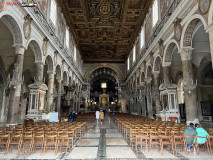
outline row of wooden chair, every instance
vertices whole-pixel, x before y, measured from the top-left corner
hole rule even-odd
[[[176,146],[175,144],[181,143],[178,145],[184,145],[180,147],[184,147],[187,145],[184,141],[185,137],[182,136],[183,133],[186,127],[187,127],[186,124],[182,124],[169,121],[159,121],[146,117],[128,114],[122,114],[118,113],[113,119],[119,130],[126,140],[130,142],[130,146],[135,148],[136,146],[135,151],[138,145],[136,145],[136,139],[138,142],[141,137],[144,137],[143,142],[138,143],[145,143],[149,146],[147,150],[151,150],[153,144],[159,145],[159,152],[160,150],[163,154],[163,146],[167,144],[168,145],[170,144],[171,151],[177,153]],[[208,131],[210,136],[204,146],[207,148],[209,153],[212,153],[212,143],[213,129],[210,129],[206,131]],[[197,145],[196,150],[199,155],[199,148],[198,143],[194,143],[193,147]],[[178,137],[179,138],[183,139],[182,140],[177,142]],[[165,138],[169,138],[166,141],[165,140],[164,142]]]
[[[131,138],[131,142],[130,142],[134,148],[134,149],[136,152],[141,151],[147,151],[145,150],[152,152],[154,145],[158,146],[158,151],[160,151],[163,156],[164,152],[164,146],[165,146],[169,147],[169,151],[176,154],[176,156],[178,152],[177,150],[177,146],[180,146],[180,152],[184,150],[188,154],[189,150],[188,152],[187,146],[189,143],[188,144],[186,140],[187,138],[191,138],[195,139],[195,142],[191,144],[193,144],[193,148],[195,148],[198,155],[199,155],[200,152],[199,147],[200,144],[197,143],[197,138],[203,138],[207,139],[206,143],[202,144],[204,149],[208,151],[208,153],[212,153],[213,136],[206,137],[192,136],[180,136],[176,135],[170,136],[166,136],[160,135],[162,136],[148,135],[133,135]],[[144,150],[143,148],[144,145]]]
[[[74,145],[73,137],[71,137],[67,134],[55,135],[45,135],[47,134],[38,135],[30,134],[32,135],[14,134],[6,134],[4,135],[0,135],[0,144],[1,146],[5,146],[5,154],[12,152],[12,147],[13,145],[17,147],[18,149],[17,154],[19,155],[21,151],[25,152],[25,147],[28,146],[29,148],[28,152],[29,154],[32,152],[36,152],[36,147],[38,146],[41,148],[41,152],[47,152],[48,145],[49,147],[53,146],[55,154],[58,150],[59,148],[61,152],[63,147],[67,153],[67,150],[72,148]]]
[[[22,150],[25,151],[24,145],[25,146],[29,146],[29,150],[28,153],[35,152],[35,147],[37,146],[41,147],[41,152],[47,152],[48,145],[49,146],[53,146],[50,148],[53,148],[55,153],[62,150],[63,147],[64,149],[65,147],[66,153],[69,148],[73,146],[76,141],[81,138],[88,128],[87,127],[87,123],[85,122],[80,122],[70,123],[72,122],[65,123],[67,122],[59,123],[49,123],[45,122],[43,123],[39,123],[29,122],[31,123],[27,123],[24,125],[19,125],[15,127],[11,128],[5,127],[0,129],[0,147],[4,146],[5,150],[5,154],[12,152],[12,146],[14,146],[15,145],[18,149],[18,153],[17,151],[18,155]]]

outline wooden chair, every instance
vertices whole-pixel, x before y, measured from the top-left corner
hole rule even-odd
[[[207,140],[207,141],[209,148],[211,154],[212,154],[212,150],[213,140],[213,136],[209,136]]]
[[[187,148],[187,145],[190,144],[192,144],[192,148],[193,148],[197,145],[194,143],[187,143],[186,139],[188,138],[192,138],[195,139],[197,137],[195,136],[186,136],[185,134],[184,139],[184,145],[187,156],[189,151]]]
[[[23,135],[22,138],[23,141],[22,142],[21,149],[22,147],[25,154],[25,146],[29,146],[29,150],[28,153],[30,154],[32,152],[33,148],[33,143],[34,139],[33,134],[30,135],[26,134],[28,135]]]
[[[64,135],[59,135],[58,138],[58,147],[60,148],[60,152],[62,152],[62,148],[65,148],[66,153],[65,151],[66,154],[67,152],[67,150],[73,147],[73,143],[73,139],[70,139],[68,135],[68,134]],[[70,142],[72,145],[72,146],[70,146]],[[72,140],[72,144],[71,142]]]
[[[21,150],[22,142],[22,134],[17,135],[15,134],[11,134],[10,136],[9,149],[12,153],[12,147],[13,145],[18,147],[18,151],[17,154],[19,155]]]
[[[154,145],[158,146],[158,152],[160,152],[160,149],[161,145],[159,136],[151,135],[150,136],[149,149],[152,154],[153,147]]]
[[[173,150],[176,154],[177,156],[177,145],[180,145],[180,152],[182,152],[184,147],[184,136],[174,135],[173,138]]]
[[[141,151],[142,151],[143,146],[144,144],[144,151],[148,150],[149,153],[149,146],[148,148],[149,144],[149,136],[147,135],[136,135],[135,150],[136,152]]]
[[[196,146],[194,147],[196,147],[196,151],[198,155],[200,154],[199,145],[202,145],[203,147],[203,151],[206,151],[206,148],[209,154],[210,152],[210,150],[209,145],[207,139],[207,137],[203,137],[197,136],[195,140],[196,144],[195,142]],[[200,139],[204,139],[207,141],[205,143],[201,143],[203,144],[198,143],[198,138]]]
[[[136,141],[136,135],[140,134],[139,133],[136,129],[130,129],[130,147],[134,146]]]
[[[45,141],[44,148],[44,152],[47,152],[47,148],[50,147],[50,148],[54,148],[54,152],[57,153],[58,149],[58,136],[56,135],[45,135]]]
[[[45,142],[44,139],[44,134],[37,134],[39,135],[35,134],[34,136],[34,140],[32,145],[33,147],[33,151],[36,152],[36,146],[40,146],[41,148],[41,152],[42,154],[44,150],[44,146]]]
[[[209,132],[208,132],[210,136],[213,136],[213,128],[209,128]]]
[[[1,134],[0,137],[0,144],[1,148],[3,146],[5,146],[4,154],[7,154],[9,150],[10,136],[9,134]]]
[[[160,137],[159,135],[160,140],[161,152],[162,156],[164,153],[164,145],[170,146],[169,147],[171,152],[172,151],[174,155],[174,152],[172,138],[171,136],[165,136],[161,135]]]

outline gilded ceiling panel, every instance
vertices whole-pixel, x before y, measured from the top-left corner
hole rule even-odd
[[[60,6],[65,16],[66,20],[69,25],[81,54],[84,61],[125,61],[129,53],[132,48],[137,36],[140,31],[147,12],[152,3],[152,0],[58,0]]]

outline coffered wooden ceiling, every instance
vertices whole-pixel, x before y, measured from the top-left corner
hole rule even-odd
[[[58,0],[59,5],[61,8],[67,22],[73,34],[79,50],[81,54],[84,61],[125,61],[128,55],[131,50],[139,32],[140,32],[143,21],[152,3],[152,0]]]

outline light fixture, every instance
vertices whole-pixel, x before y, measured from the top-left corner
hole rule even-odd
[[[106,82],[102,82],[101,84],[101,88],[107,88],[107,86]]]

